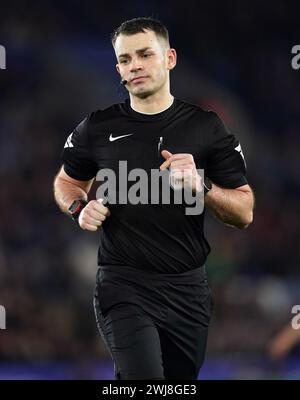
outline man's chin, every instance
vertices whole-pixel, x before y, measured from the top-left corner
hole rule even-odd
[[[154,94],[154,91],[153,90],[141,89],[140,90],[132,92],[132,95],[141,99],[144,99]]]

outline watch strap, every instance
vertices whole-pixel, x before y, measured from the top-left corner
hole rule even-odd
[[[77,221],[82,210],[88,203],[87,201],[80,199],[79,200],[75,200],[71,205],[68,210],[72,219],[75,221]]]

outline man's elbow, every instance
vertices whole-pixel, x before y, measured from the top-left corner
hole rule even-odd
[[[248,228],[248,227],[253,221],[253,211],[249,212],[248,214],[244,216],[241,222],[237,227],[240,229],[244,230],[244,229]]]
[[[243,212],[242,216],[241,214],[241,219],[240,223],[238,227],[240,229],[244,229],[248,228],[248,226],[252,224],[253,220],[253,219],[254,201],[255,203],[254,197],[252,191],[248,193],[250,196],[250,200]]]

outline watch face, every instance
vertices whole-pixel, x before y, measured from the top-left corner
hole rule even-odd
[[[81,207],[81,202],[78,200],[76,200],[76,202],[75,200],[69,208],[70,213],[72,214],[77,212]]]

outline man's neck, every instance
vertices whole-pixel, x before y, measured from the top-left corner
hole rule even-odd
[[[146,114],[156,114],[164,111],[170,107],[174,101],[174,97],[169,93],[164,96],[158,95],[160,94],[155,94],[145,99],[141,99],[134,96],[130,96],[130,103],[131,107],[134,111]]]

